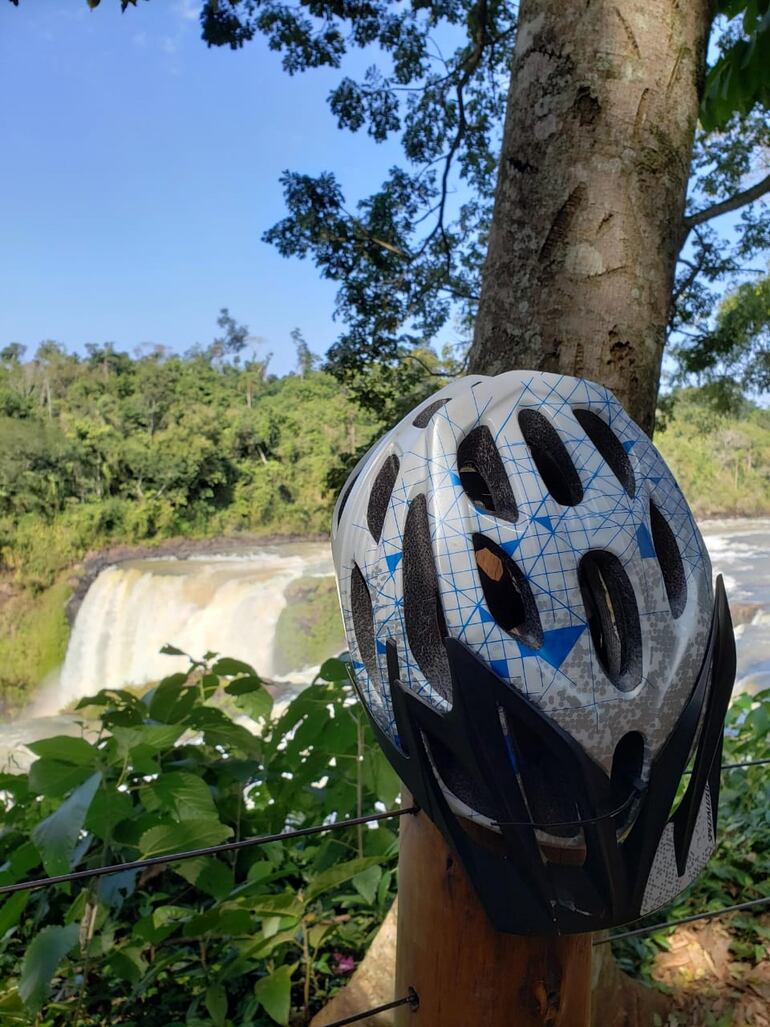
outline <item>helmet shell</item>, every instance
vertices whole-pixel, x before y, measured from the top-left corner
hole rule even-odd
[[[582,379],[547,373],[512,371],[494,377],[470,376],[451,383],[406,417],[371,448],[352,473],[334,509],[332,543],[342,611],[356,677],[364,701],[378,726],[398,743],[388,686],[386,643],[395,642],[403,685],[439,712],[451,707],[451,682],[443,656],[409,629],[435,600],[404,581],[404,548],[432,562],[446,634],[472,649],[498,677],[523,693],[570,735],[608,775],[619,743],[629,732],[639,733],[644,741],[644,768],[648,768],[674,728],[704,659],[713,603],[710,563],[703,540],[677,482],[654,446],[605,387]],[[631,681],[618,682],[599,654],[581,586],[580,567],[585,554],[599,552],[618,560],[632,588],[639,629],[632,641],[637,672]],[[502,627],[489,605],[480,576],[476,548],[479,535],[491,541],[519,568],[536,604],[543,637],[534,640]],[[465,440],[482,425],[489,431],[515,500],[516,514],[492,512],[467,492],[457,454]],[[609,449],[587,433],[583,410],[600,419],[616,440]],[[575,471],[580,485],[565,504],[563,485]],[[566,464],[543,421],[558,435],[572,469]],[[425,518],[407,518],[416,501],[425,508]],[[625,471],[618,471],[618,443],[626,458]]]

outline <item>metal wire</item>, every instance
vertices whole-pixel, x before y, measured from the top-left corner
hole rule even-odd
[[[770,895],[714,910],[696,914],[646,927],[637,928],[594,940],[593,945],[596,946],[651,933],[656,931],[702,920],[710,919],[730,913],[751,909],[770,903]]]
[[[358,1014],[332,1022],[326,1027],[342,1027],[354,1023],[383,1012],[405,1005],[409,1005],[413,1012],[419,1008],[419,998],[414,988],[410,987],[407,996],[389,1003],[374,1007]]]
[[[309,836],[419,812],[419,807],[415,805],[402,809],[387,811],[328,824],[249,838],[202,848],[140,859],[128,862],[83,870],[1,886],[0,894],[6,894],[95,877],[129,870],[140,869],[223,852],[230,852],[271,842]]]

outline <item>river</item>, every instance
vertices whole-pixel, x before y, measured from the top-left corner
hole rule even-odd
[[[74,728],[72,715],[57,712],[101,688],[149,682],[186,666],[185,658],[160,655],[159,649],[167,642],[198,657],[209,649],[250,662],[267,678],[283,680],[295,689],[310,680],[315,668],[300,663],[293,667],[286,654],[276,651],[276,629],[297,584],[315,578],[328,580],[333,571],[329,545],[308,542],[263,546],[221,556],[132,560],[103,570],[91,586],[78,611],[63,668],[44,685],[29,712],[14,722],[0,727],[0,767],[21,742]],[[702,527],[715,572],[724,574],[728,595],[736,608],[738,664],[736,689],[754,691],[770,687],[770,520],[706,522]],[[336,627],[329,632],[329,655],[342,643]]]

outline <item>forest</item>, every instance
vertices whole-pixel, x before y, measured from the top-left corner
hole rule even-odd
[[[0,351],[0,691],[4,705],[16,706],[26,690],[61,662],[69,633],[64,610],[71,587],[70,570],[90,552],[119,543],[154,543],[174,537],[205,538],[243,534],[255,536],[325,535],[340,482],[372,438],[460,369],[455,361],[425,349],[400,377],[405,391],[383,403],[372,371],[356,384],[370,398],[366,406],[347,383],[320,367],[301,335],[296,332],[297,370],[280,378],[270,373],[269,362],[245,351],[249,330],[224,311],[219,315],[224,334],[209,345],[178,354],[159,349],[133,356],[106,343],[71,354],[53,342],[42,343],[30,357],[12,344]],[[675,389],[660,400],[656,441],[700,517],[754,516],[770,512],[770,412],[741,397],[728,410],[709,387]]]

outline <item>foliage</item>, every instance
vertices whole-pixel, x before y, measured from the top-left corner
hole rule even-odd
[[[719,843],[706,871],[671,907],[653,914],[637,926],[649,925],[770,895],[770,767],[760,766],[723,772],[719,809]],[[770,758],[770,689],[752,696],[745,693],[734,699],[728,713],[723,762],[731,763]],[[735,959],[753,964],[769,957],[770,925],[766,918],[756,914],[734,914],[724,920],[732,936],[731,951]],[[667,946],[669,929],[614,944],[613,949],[622,969],[648,979],[656,953]]]
[[[719,304],[713,323],[679,351],[683,370],[709,381],[724,394],[731,396],[749,391],[761,394],[770,388],[770,276],[765,275],[760,278],[742,283]]]
[[[276,626],[274,642],[274,673],[281,675],[299,667],[318,666],[327,655],[344,647],[344,632],[341,617],[335,577],[309,576],[290,582],[285,591],[286,606],[281,611]]]
[[[262,35],[290,75],[322,67],[339,69],[340,75],[327,100],[338,129],[365,133],[377,142],[398,139],[403,155],[369,196],[350,198],[338,169],[312,174],[292,169],[281,176],[288,215],[264,234],[286,257],[312,258],[322,275],[338,284],[337,315],[346,326],[329,353],[329,368],[382,418],[383,381],[390,397],[411,389],[415,370],[403,357],[446,337],[452,339],[453,350],[465,350],[476,311],[493,201],[516,24],[516,5],[508,0],[455,0],[451,2],[391,4],[384,0],[349,5],[313,0],[292,4],[274,0],[204,0],[201,9],[201,35],[207,45],[239,48]],[[682,249],[672,307],[671,331],[693,331],[706,347],[712,338],[704,329],[727,282],[749,270],[751,257],[769,247],[770,215],[762,199],[770,189],[770,176],[746,189],[761,167],[768,140],[767,106],[770,95],[770,0],[719,0],[710,44],[717,57],[706,77],[686,215],[680,234]],[[726,209],[742,211],[734,242],[709,224]],[[358,78],[345,73],[346,62],[362,52],[368,60]]]
[[[342,980],[348,956],[360,957],[391,900],[397,837],[392,826],[381,824],[259,846],[12,895],[0,904],[0,1018],[4,1022],[53,1027],[70,1023],[149,1026],[301,1024]],[[316,682],[278,712],[253,667],[210,653],[186,672],[169,676],[140,699],[127,691],[107,690],[78,704],[84,717],[81,737],[52,737],[29,745],[36,758],[26,773],[10,772],[0,776],[4,810],[0,835],[0,883],[116,863],[352,817],[395,802],[399,786],[384,757],[374,745],[340,660],[326,661]],[[261,728],[253,735],[238,720],[245,715]]]
[[[716,5],[716,13],[738,22],[721,48],[721,54],[709,72],[703,96],[701,119],[706,129],[712,130],[723,126],[734,112],[748,113],[755,105],[770,109],[770,77],[767,72],[770,65],[770,0],[720,0]]]
[[[656,444],[675,475],[696,516],[756,516],[770,511],[770,411],[741,400],[737,415],[723,406],[724,391],[687,389],[676,392],[665,401],[661,428],[655,435]]]

